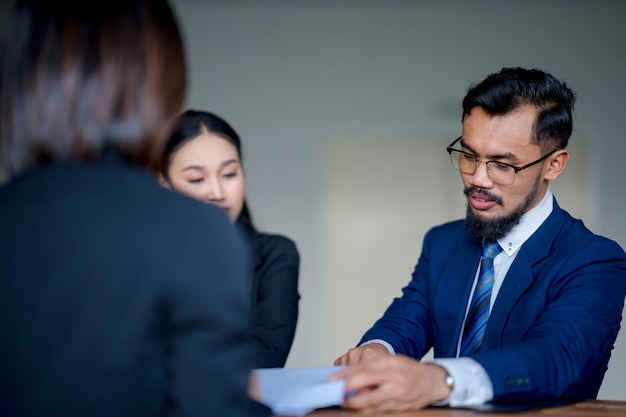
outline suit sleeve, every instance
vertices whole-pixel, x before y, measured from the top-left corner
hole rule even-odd
[[[269,415],[269,410],[250,400],[247,395],[247,386],[254,346],[249,330],[249,310],[246,259],[240,242],[231,225],[219,213],[220,219],[203,217],[209,224],[203,227],[203,222],[197,219],[192,227],[181,230],[178,242],[179,252],[174,256],[178,262],[171,275],[170,288],[164,297],[163,309],[167,344],[166,354],[167,362],[168,399],[174,415],[189,416],[241,417]]]
[[[295,245],[291,240],[281,236],[273,236],[270,240],[263,242],[266,246],[263,250],[266,254],[264,262],[260,270],[254,272],[258,287],[257,299],[253,301],[252,327],[254,336],[258,345],[258,367],[271,368],[284,366],[293,342],[298,317],[299,307],[298,279],[299,275],[299,254]]]

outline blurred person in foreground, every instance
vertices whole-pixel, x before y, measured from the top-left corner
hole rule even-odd
[[[184,55],[177,23],[166,0],[135,0],[76,3],[66,1],[22,0],[16,6],[1,94],[1,165],[9,171],[10,182],[0,189],[0,313],[0,415],[5,416],[243,416],[268,415],[268,410],[249,401],[246,390],[254,347],[249,328],[245,250],[228,220],[216,209],[162,189],[149,172],[158,164],[168,131],[166,123],[181,111],[186,85]]]
[[[560,208],[548,185],[563,173],[570,157],[566,147],[572,131],[572,109],[576,97],[566,84],[545,71],[519,68],[505,68],[470,88],[463,101],[462,134],[447,147],[453,167],[459,171],[467,200],[467,218],[432,228],[425,236],[421,254],[411,280],[372,328],[365,333],[358,346],[336,360],[335,365],[351,365],[333,377],[346,379],[346,391],[355,393],[345,399],[345,407],[363,410],[416,410],[436,403],[463,406],[493,402],[596,398],[619,330],[626,289],[626,257],[619,245],[588,230],[583,223]],[[433,347],[434,362],[419,361]]]

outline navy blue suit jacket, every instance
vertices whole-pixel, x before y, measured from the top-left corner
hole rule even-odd
[[[509,400],[563,398],[595,398],[600,387],[619,328],[626,290],[626,254],[614,241],[592,234],[582,223],[560,208],[555,200],[553,212],[521,248],[506,276],[493,307],[480,352],[470,355],[485,368],[493,384],[495,400]],[[435,358],[454,357],[467,303],[481,254],[481,244],[470,236],[463,221],[459,220],[433,228],[425,235],[422,252],[410,282],[403,290],[403,296],[395,299],[385,313],[365,335],[362,340],[381,339],[388,341],[398,353],[420,359],[432,346]]]

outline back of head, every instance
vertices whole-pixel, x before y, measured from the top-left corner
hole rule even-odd
[[[87,2],[36,0],[18,0],[7,55],[0,106],[0,159],[13,177],[43,163],[68,160],[83,161],[96,159],[105,151],[113,151],[127,161],[144,165],[156,164],[161,154],[168,121],[179,111],[184,99],[186,80],[182,42],[176,21],[166,0],[119,0]]]
[[[463,118],[471,113],[473,107],[480,107],[489,114],[494,116],[506,114],[523,106],[531,106],[535,108],[537,113],[537,119],[534,128],[534,141],[542,145],[549,143],[562,148],[566,147],[572,132],[572,111],[575,101],[575,94],[566,84],[544,70],[518,68],[504,68],[498,72],[491,74],[481,82],[471,86],[463,101]]]

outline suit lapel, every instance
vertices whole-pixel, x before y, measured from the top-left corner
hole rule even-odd
[[[527,288],[533,284],[535,277],[533,269],[536,263],[548,256],[554,240],[564,219],[563,212],[554,199],[554,206],[553,211],[543,224],[539,228],[521,247],[502,284],[492,309],[485,333],[484,345],[491,347],[499,347],[504,327],[511,311]]]
[[[520,248],[520,252],[516,257],[507,274],[498,293],[495,303],[492,308],[485,332],[483,344],[486,346],[493,347],[499,346],[506,321],[512,308],[527,288],[532,285],[534,278],[532,267],[533,261],[528,257],[528,253],[524,247]]]

